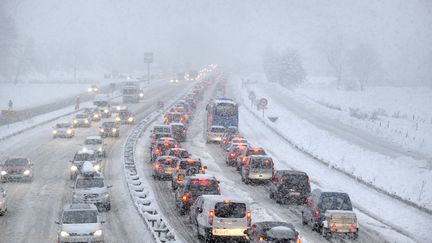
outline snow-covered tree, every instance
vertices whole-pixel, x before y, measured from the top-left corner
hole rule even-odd
[[[372,46],[368,44],[360,43],[352,49],[349,53],[348,59],[351,71],[351,73],[359,85],[360,90],[364,90],[366,86],[374,76],[379,72],[381,68],[379,60],[376,51]]]
[[[318,48],[323,54],[326,60],[330,67],[333,74],[337,80],[337,88],[341,88],[342,82],[342,76],[345,62],[345,58],[344,45],[343,37],[339,35],[335,38],[324,40],[320,39],[318,43]]]

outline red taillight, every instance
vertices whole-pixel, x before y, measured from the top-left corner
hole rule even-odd
[[[246,215],[247,217],[247,221],[249,227],[251,224],[251,212],[249,211],[248,210]]]
[[[352,223],[350,227],[350,232],[354,232],[353,233],[357,231],[356,227],[356,223]]]
[[[202,166],[201,169],[201,170],[204,174],[205,172],[206,167]]]
[[[301,243],[301,241],[300,237],[297,236],[296,243]]]
[[[160,154],[161,150],[158,148],[155,149],[155,154]]]
[[[178,144],[174,144],[174,147],[177,148],[180,146]]]
[[[176,171],[179,171],[180,170],[180,166],[177,165],[176,167]]]
[[[154,166],[156,170],[159,170],[160,168],[160,164],[158,163],[157,162]]]
[[[230,152],[230,154],[229,154],[231,158],[234,158],[236,156],[235,152]]]
[[[336,232],[337,230],[336,225],[334,222],[331,226],[331,232]]]
[[[211,210],[209,212],[209,217],[208,221],[209,225],[213,225],[214,212],[215,211]]]
[[[246,162],[247,158],[245,155],[242,159],[242,162]]]
[[[318,221],[320,215],[318,209],[315,209],[314,214],[315,221]]]
[[[264,236],[260,236],[259,239],[259,241],[264,241],[265,239],[265,237]]]
[[[188,201],[190,197],[189,196],[188,194],[184,194],[181,198],[182,201],[184,202]]]

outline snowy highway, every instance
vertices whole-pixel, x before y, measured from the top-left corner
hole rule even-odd
[[[69,186],[73,183],[69,179],[69,162],[86,137],[97,134],[100,122],[94,123],[91,128],[77,128],[75,137],[71,139],[52,139],[52,127],[56,122],[52,122],[1,142],[1,148],[2,160],[11,156],[27,156],[34,162],[34,181],[30,183],[8,183],[4,185],[8,195],[9,213],[0,220],[0,234],[5,241],[1,242],[55,242],[58,227],[55,223],[59,218],[63,204],[71,201],[72,194]],[[130,200],[126,186],[123,179],[122,166],[123,151],[122,146],[131,126],[122,126],[120,139],[106,139],[108,150],[108,155],[104,163],[104,172],[109,184],[113,186],[111,190],[112,204],[112,210],[103,214],[107,222],[105,226],[107,242],[140,242],[144,239],[149,238],[148,233]],[[166,80],[146,88],[147,97],[143,102],[128,106],[136,115],[136,119],[140,119],[156,109],[155,101],[169,98],[171,93],[185,87],[181,85],[172,86]]]

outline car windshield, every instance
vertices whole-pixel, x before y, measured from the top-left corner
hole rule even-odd
[[[201,162],[196,160],[185,160],[181,161],[179,166],[181,170],[182,169],[197,168],[199,168],[201,167]]]
[[[246,213],[246,206],[244,203],[224,202],[217,202],[215,206],[215,216],[221,218],[241,218],[245,217]]]
[[[330,210],[352,210],[352,206],[349,197],[343,194],[334,194],[330,195],[323,195],[322,198],[320,207],[323,211]]]
[[[69,128],[70,126],[70,124],[68,123],[59,123],[61,124],[56,124],[56,128]]]
[[[75,153],[74,160],[77,161],[94,161],[96,159],[94,154],[90,153],[77,153],[76,155]]]
[[[76,183],[75,188],[80,189],[89,188],[93,188],[97,187],[100,188],[104,187],[104,180],[101,178],[84,178],[80,179],[77,179]]]
[[[252,149],[248,151],[248,155],[266,155],[265,151],[262,149]]]
[[[176,160],[172,158],[162,158],[158,160],[159,163],[163,165],[168,166],[174,167],[175,165]]]
[[[218,192],[218,185],[217,181],[208,179],[192,179],[187,187],[188,190],[192,192]]]
[[[237,110],[235,105],[231,103],[221,103],[216,105],[216,114],[217,116],[226,117],[233,116],[236,114],[236,110]]]
[[[225,128],[221,127],[212,127],[211,130],[211,132],[218,133],[224,133],[225,132]]]
[[[87,114],[78,114],[77,113],[76,118],[87,118],[88,117]]]
[[[119,116],[123,117],[127,117],[131,115],[132,114],[128,111],[121,111],[120,113],[119,111]]]
[[[86,139],[85,142],[86,145],[95,145],[102,144],[102,140],[100,139]]]
[[[104,122],[102,125],[102,127],[107,127],[108,128],[115,127],[116,126],[115,122]]]
[[[272,169],[273,167],[273,163],[272,159],[268,158],[254,158],[252,159],[251,160],[251,165],[250,163],[251,168],[266,169]]]
[[[170,133],[170,128],[168,127],[156,127],[153,129],[154,133]]]
[[[5,161],[5,166],[26,166],[28,164],[28,160],[25,158],[12,158],[14,159],[9,159]]]
[[[124,88],[123,90],[123,94],[126,95],[132,95],[137,93],[138,92],[137,89],[133,88]]]
[[[62,222],[64,224],[80,224],[97,223],[97,211],[90,210],[86,210],[78,211],[80,210],[76,210],[72,211],[68,211],[64,212]]]
[[[171,150],[170,155],[176,156],[182,158],[187,158],[189,157],[189,153],[187,151],[183,150]]]

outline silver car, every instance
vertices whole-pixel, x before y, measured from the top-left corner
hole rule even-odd
[[[56,138],[70,138],[74,137],[75,133],[75,132],[71,123],[67,122],[63,122],[65,123],[58,123],[53,127],[53,131],[52,131],[54,140]]]
[[[104,234],[102,228],[103,220],[101,220],[100,215],[95,205],[89,204],[66,204],[63,210],[60,221],[55,222],[60,225],[58,232],[58,243],[75,242],[96,242],[100,243],[104,242]]]
[[[103,141],[101,137],[102,136],[89,136],[85,138],[84,145],[83,145],[85,149],[94,151],[97,157],[106,157],[106,145]]]
[[[111,204],[110,195],[108,190],[111,186],[106,185],[104,179],[102,175],[98,173],[94,173],[93,175],[87,176],[79,175],[73,187],[73,196],[72,203],[90,203],[95,204],[98,209],[108,211],[111,209]]]

